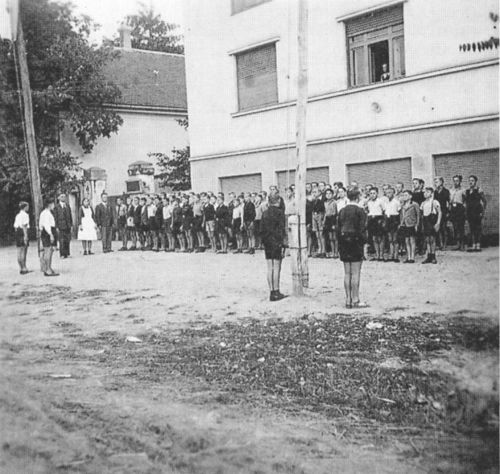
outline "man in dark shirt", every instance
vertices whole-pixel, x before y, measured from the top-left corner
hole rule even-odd
[[[265,252],[265,257],[267,261],[267,279],[270,291],[270,301],[277,301],[286,297],[279,291],[281,266],[284,254],[286,234],[284,215],[284,211],[280,208],[280,202],[278,194],[270,194],[268,201],[269,207],[263,213],[261,221],[261,237]]]
[[[248,248],[244,253],[255,254],[255,241],[254,222],[256,215],[255,206],[251,199],[251,194],[247,192],[244,196],[243,215],[243,224],[245,228],[247,234],[248,240]]]
[[[66,194],[60,194],[58,203],[54,208],[53,213],[58,234],[60,257],[63,258],[67,258],[70,254],[70,247],[72,223],[72,218],[71,211],[66,201]]]
[[[112,252],[112,232],[113,226],[115,222],[115,216],[113,210],[108,201],[108,196],[104,191],[101,195],[102,202],[98,205],[97,205],[95,213],[96,219],[96,223],[101,233],[101,237],[103,248],[103,253],[108,253]]]
[[[323,231],[324,227],[325,213],[325,206],[320,192],[318,188],[313,189],[312,214],[312,230],[316,237],[318,244],[318,252],[316,255],[317,258],[325,258],[325,240]]]
[[[435,188],[434,195],[434,199],[438,201],[440,205],[441,209],[442,217],[440,223],[440,228],[438,234],[439,239],[438,246],[439,249],[442,250],[446,248],[447,240],[447,230],[446,228],[450,203],[450,191],[444,187],[444,179],[441,177],[436,177],[434,180]]]

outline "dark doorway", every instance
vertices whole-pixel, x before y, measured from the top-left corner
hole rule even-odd
[[[388,41],[386,40],[369,45],[370,58],[370,62],[371,82],[378,82],[382,80],[383,69],[383,65],[386,64],[386,71],[389,72],[389,48]]]

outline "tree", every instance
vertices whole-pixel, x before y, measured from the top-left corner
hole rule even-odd
[[[89,153],[100,137],[108,137],[117,131],[122,122],[121,117],[105,105],[116,102],[120,95],[119,88],[107,82],[102,73],[103,66],[118,54],[109,47],[97,47],[89,44],[89,35],[95,26],[89,17],[78,17],[73,14],[71,5],[54,3],[49,0],[21,0],[20,12],[26,43],[27,56],[32,92],[34,123],[42,183],[42,193],[46,196],[74,185],[79,165],[77,158],[59,148],[59,133],[68,126],[75,134],[83,150]],[[4,235],[12,225],[12,215],[19,200],[29,200],[30,194],[21,115],[16,74],[16,63],[12,44],[7,41],[0,41],[0,194],[3,205],[8,205],[8,209],[0,209],[5,218],[0,220],[0,235]]]
[[[156,159],[161,172],[156,176],[161,179],[163,187],[164,186],[170,187],[173,191],[191,190],[190,157],[190,147],[188,146],[182,149],[173,148],[171,156],[164,153],[149,153],[148,156]],[[178,124],[187,130],[188,126],[188,118],[177,120]]]
[[[126,16],[126,23],[132,27],[131,36],[132,47],[136,49],[162,52],[184,54],[184,48],[181,42],[182,36],[175,33],[178,28],[178,24],[169,23],[163,20],[160,14],[155,13],[152,7],[149,7],[141,3],[139,13],[132,15]],[[120,46],[120,42],[119,38],[115,38],[112,43],[116,46]]]

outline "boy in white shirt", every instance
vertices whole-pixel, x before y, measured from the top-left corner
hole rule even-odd
[[[54,199],[48,199],[45,204],[44,210],[40,213],[39,226],[41,233],[41,240],[43,248],[40,257],[41,269],[45,276],[56,276],[60,275],[52,269],[52,256],[57,243],[55,220],[52,211],[54,208]]]
[[[436,236],[439,230],[442,217],[442,213],[440,203],[434,199],[434,189],[431,187],[426,187],[424,191],[424,198],[425,198],[420,207],[423,217],[423,229],[425,241],[427,249],[427,258],[421,263],[425,264],[430,263],[436,264],[437,262],[435,253],[436,243]]]
[[[386,192],[387,201],[384,206],[384,210],[386,217],[386,233],[389,246],[389,258],[385,261],[394,262],[399,262],[398,253],[398,232],[400,221],[401,202],[395,196],[395,188],[389,187]]]
[[[30,272],[29,271],[26,266],[27,251],[29,243],[28,235],[29,223],[30,225],[28,212],[29,208],[29,204],[22,200],[19,204],[19,212],[16,216],[14,224],[15,233],[17,250],[17,259],[20,269],[20,274],[24,275]]]
[[[383,261],[384,239],[385,229],[384,206],[382,200],[378,196],[378,187],[372,187],[369,194],[369,198],[366,204],[368,212],[368,228],[369,238],[372,238],[375,252],[375,257],[370,260],[374,261]]]

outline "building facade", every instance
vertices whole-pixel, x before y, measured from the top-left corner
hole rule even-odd
[[[401,181],[408,187],[414,176],[431,183],[434,176],[443,176],[448,187],[454,174],[476,174],[490,204],[486,221],[487,231],[498,233],[498,50],[485,44],[478,49],[461,45],[486,40],[497,34],[489,14],[497,10],[496,1],[471,2],[467,0],[402,0],[390,1],[364,0],[308,0],[308,107],[307,111],[308,181],[336,181],[380,184]],[[186,0],[185,5],[185,32],[186,68],[190,133],[192,183],[194,190],[255,191],[276,183],[281,189],[294,181],[295,155],[295,103],[297,95],[297,2],[282,0]]]
[[[109,105],[123,118],[123,123],[116,134],[100,139],[91,153],[85,154],[79,145],[77,139],[67,126],[61,134],[61,143],[64,149],[70,151],[81,160],[85,180],[82,195],[91,197],[93,203],[100,202],[100,194],[104,189],[111,196],[135,193],[158,191],[157,182],[152,178],[157,171],[155,159],[148,157],[150,153],[171,153],[172,149],[181,149],[188,145],[188,137],[186,129],[177,122],[187,118],[186,89],[184,55],[139,50],[131,49],[129,31],[126,29],[121,31],[123,48],[119,48],[119,57],[105,66],[104,74],[107,79],[118,85],[121,91],[121,98],[117,104]]]

